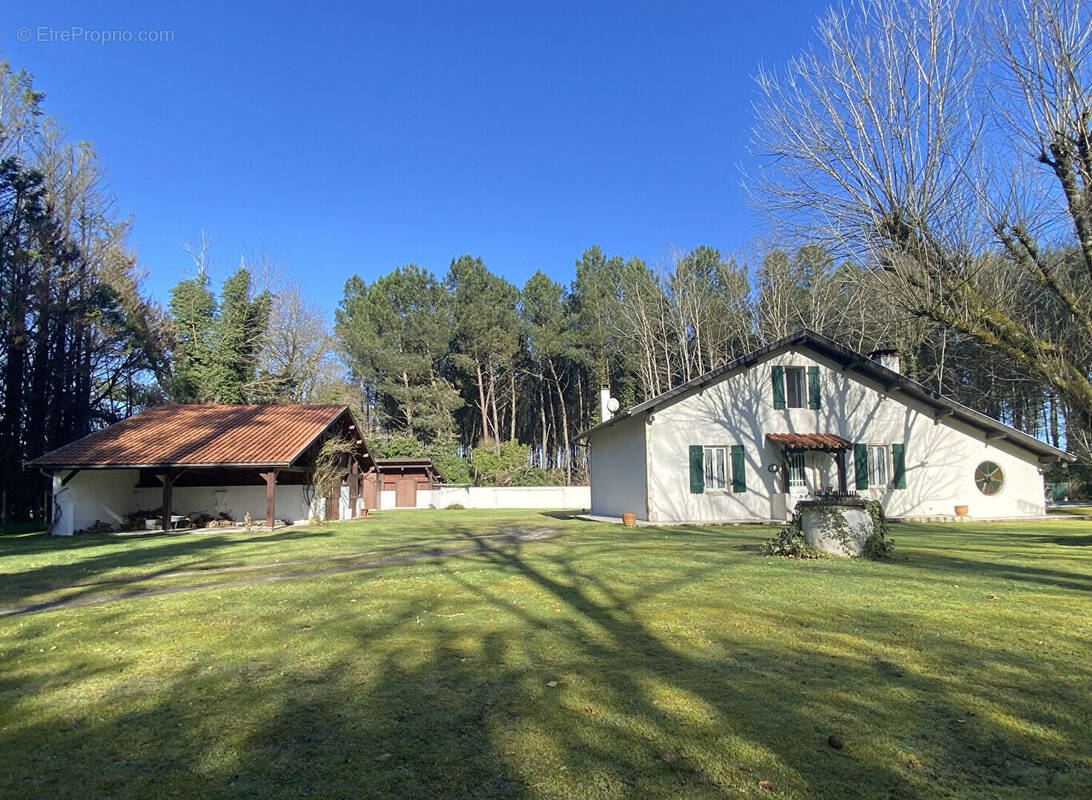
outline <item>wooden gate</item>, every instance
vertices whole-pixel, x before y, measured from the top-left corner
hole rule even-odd
[[[417,481],[415,477],[413,478],[399,478],[395,486],[396,496],[396,507],[403,508],[411,508],[416,507]]]

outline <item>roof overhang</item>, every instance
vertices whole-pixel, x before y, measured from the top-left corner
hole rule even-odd
[[[578,434],[575,441],[586,440],[597,433],[624,420],[652,414],[706,388],[791,349],[805,347],[839,366],[843,372],[854,372],[878,384],[885,395],[897,394],[933,409],[935,422],[955,420],[1036,455],[1040,462],[1075,461],[1076,457],[944,396],[906,376],[885,367],[860,353],[808,329],[801,329],[778,340],[732,360],[721,366],[616,415],[610,419]]]

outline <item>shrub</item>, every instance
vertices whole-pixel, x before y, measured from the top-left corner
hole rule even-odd
[[[474,448],[471,454],[471,463],[474,473],[483,486],[511,486],[521,472],[528,469],[528,457],[529,447],[514,440],[499,443],[489,442],[481,444]]]
[[[807,544],[804,539],[798,515],[780,530],[776,536],[764,543],[763,549],[764,555],[808,559],[822,558],[822,554],[819,550]]]
[[[869,536],[864,542],[861,555],[862,557],[874,560],[881,560],[891,558],[893,554],[894,545],[893,541],[886,538],[880,533],[876,532]]]
[[[888,526],[886,516],[881,503],[873,500],[865,503],[865,508],[871,515],[874,526],[874,532],[865,541],[862,550],[861,556],[873,560],[891,559],[894,549],[894,541],[888,537]]]

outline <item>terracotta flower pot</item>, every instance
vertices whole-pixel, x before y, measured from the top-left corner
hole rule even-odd
[[[969,513],[969,507],[966,505],[957,505],[954,507],[956,516],[963,517],[967,516]]]
[[[369,509],[366,507],[360,511],[360,517],[363,518],[368,516]]]
[[[631,512],[624,512],[622,515],[622,522],[625,527],[635,527],[636,521],[636,514]]]

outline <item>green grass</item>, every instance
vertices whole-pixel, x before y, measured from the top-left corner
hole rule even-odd
[[[809,562],[764,558],[757,547],[772,531],[754,527],[625,529],[531,512],[425,511],[284,532],[58,539],[30,536],[0,538],[0,607],[49,609],[0,619],[0,797],[294,797],[791,797],[1086,798],[1092,773],[1092,522],[892,526],[898,549],[892,562],[829,559]],[[552,539],[501,544],[482,535],[543,527],[557,531]]]
[[[1092,516],[1092,505],[1065,505],[1063,506],[1055,506],[1050,509],[1051,513],[1087,516]]]

